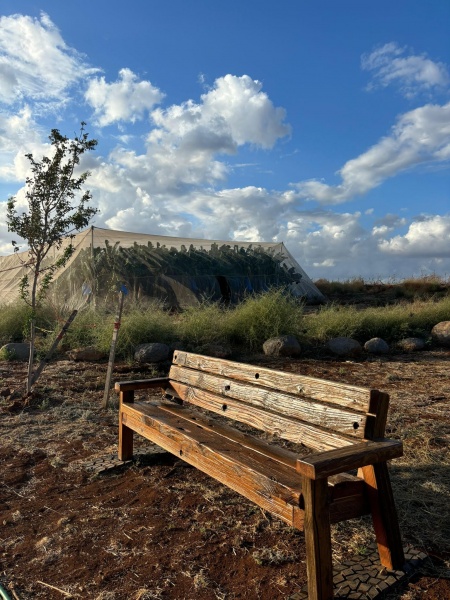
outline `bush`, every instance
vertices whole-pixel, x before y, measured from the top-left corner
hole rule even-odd
[[[264,340],[281,335],[290,334],[300,337],[302,333],[303,319],[303,306],[296,299],[279,289],[274,288],[270,291],[249,297],[233,309],[227,312],[224,326],[229,342],[233,345],[239,345],[254,351],[261,350]]]

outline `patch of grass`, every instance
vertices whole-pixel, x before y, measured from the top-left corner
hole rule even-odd
[[[343,336],[352,337],[363,342],[373,337],[379,337],[391,342],[409,336],[428,337],[433,326],[439,322],[450,319],[450,296],[438,301],[416,301],[410,304],[398,304],[391,306],[369,308],[360,310],[353,306],[330,305],[322,307],[317,314],[309,316],[304,323],[305,334],[307,338],[322,342],[334,337]]]
[[[195,350],[206,344],[213,343],[224,343],[228,342],[224,324],[229,311],[217,303],[212,303],[205,301],[198,306],[188,308],[178,316],[176,329],[179,334],[179,338],[187,348]]]
[[[224,326],[228,340],[233,345],[241,346],[254,351],[260,351],[265,340],[276,336],[288,334],[301,336],[303,323],[303,306],[296,299],[279,289],[275,288],[267,292],[254,296],[250,296],[235,308],[227,312]]]

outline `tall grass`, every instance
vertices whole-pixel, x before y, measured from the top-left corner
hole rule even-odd
[[[323,307],[315,315],[311,315],[305,320],[303,329],[307,338],[318,341],[324,341],[333,337],[342,336],[352,337],[363,342],[373,337],[380,337],[390,342],[396,341],[404,337],[411,336],[427,337],[435,324],[441,321],[450,320],[450,296],[438,301],[417,301],[407,304],[398,304],[382,307],[373,307],[361,310],[351,306],[342,306],[334,305]]]
[[[331,305],[321,307],[313,313],[304,314],[304,307],[293,298],[276,289],[265,293],[248,297],[236,307],[226,307],[220,304],[207,302],[176,314],[170,314],[159,302],[131,303],[125,306],[116,352],[119,358],[130,358],[137,344],[149,342],[163,342],[169,345],[182,344],[186,349],[201,351],[204,346],[212,343],[225,345],[247,351],[261,351],[263,342],[267,339],[278,335],[291,334],[304,341],[316,344],[338,336],[349,336],[363,342],[373,337],[380,337],[391,343],[407,336],[428,337],[432,328],[437,322],[450,320],[450,296],[435,300],[397,303],[389,306],[358,309],[353,306]],[[115,313],[103,305],[80,310],[62,344],[66,349],[83,346],[92,346],[107,353],[110,347],[115,317]],[[0,343],[4,344],[10,341],[20,341],[24,338],[28,314],[26,305],[17,304],[0,309]],[[38,349],[41,353],[49,347],[68,315],[64,316],[53,307],[46,307],[39,316]]]
[[[260,350],[265,340],[280,335],[290,334],[300,336],[302,331],[303,323],[303,306],[296,300],[279,289],[274,289],[264,293],[249,297],[234,309],[228,311],[227,317],[224,322],[224,326],[227,338],[230,344],[244,347],[254,351]]]

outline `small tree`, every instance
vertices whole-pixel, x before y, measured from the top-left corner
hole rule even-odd
[[[31,307],[30,326],[30,355],[26,393],[30,393],[35,341],[35,328],[36,310],[43,301],[56,270],[65,265],[74,252],[74,247],[70,241],[56,261],[50,264],[46,258],[52,248],[60,249],[65,238],[86,227],[98,210],[87,205],[92,197],[91,191],[82,189],[90,173],[87,171],[75,177],[75,170],[83,154],[94,149],[98,140],[89,139],[82,121],[79,135],[72,140],[63,135],[56,129],[52,129],[49,139],[53,147],[52,156],[45,156],[40,160],[36,160],[31,153],[26,155],[31,164],[32,175],[26,179],[26,197],[28,204],[28,213],[18,213],[16,209],[17,197],[10,197],[7,203],[7,220],[8,230],[16,234],[28,243],[28,259],[26,265],[30,271],[20,281],[20,297]],[[18,242],[13,241],[14,252],[19,252]]]

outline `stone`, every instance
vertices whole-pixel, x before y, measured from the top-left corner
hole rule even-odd
[[[431,332],[432,337],[433,341],[439,345],[450,347],[450,321],[442,321],[434,326]]]
[[[142,363],[157,363],[162,362],[168,359],[171,351],[168,345],[161,343],[154,342],[156,343],[150,343],[142,344],[138,345],[135,349],[134,357],[137,362]]]
[[[362,352],[362,346],[358,341],[351,338],[345,337],[338,337],[332,339],[327,342],[327,347],[330,351],[339,356],[358,357]]]
[[[390,348],[386,341],[379,337],[375,337],[367,341],[364,345],[364,349],[368,352],[372,354],[385,354],[389,352]]]
[[[406,352],[411,352],[423,350],[425,347],[425,341],[421,338],[413,337],[409,337],[403,339],[398,342],[398,347],[402,350]]]
[[[297,356],[301,354],[301,347],[297,339],[292,335],[283,335],[266,340],[263,345],[263,350],[264,354],[272,356]]]
[[[78,361],[95,362],[106,358],[107,356],[105,353],[98,350],[94,347],[90,346],[88,347],[80,348],[76,348],[66,353],[71,360]]]
[[[29,343],[8,343],[0,348],[0,354],[9,360],[28,361],[30,353],[30,347]]]

